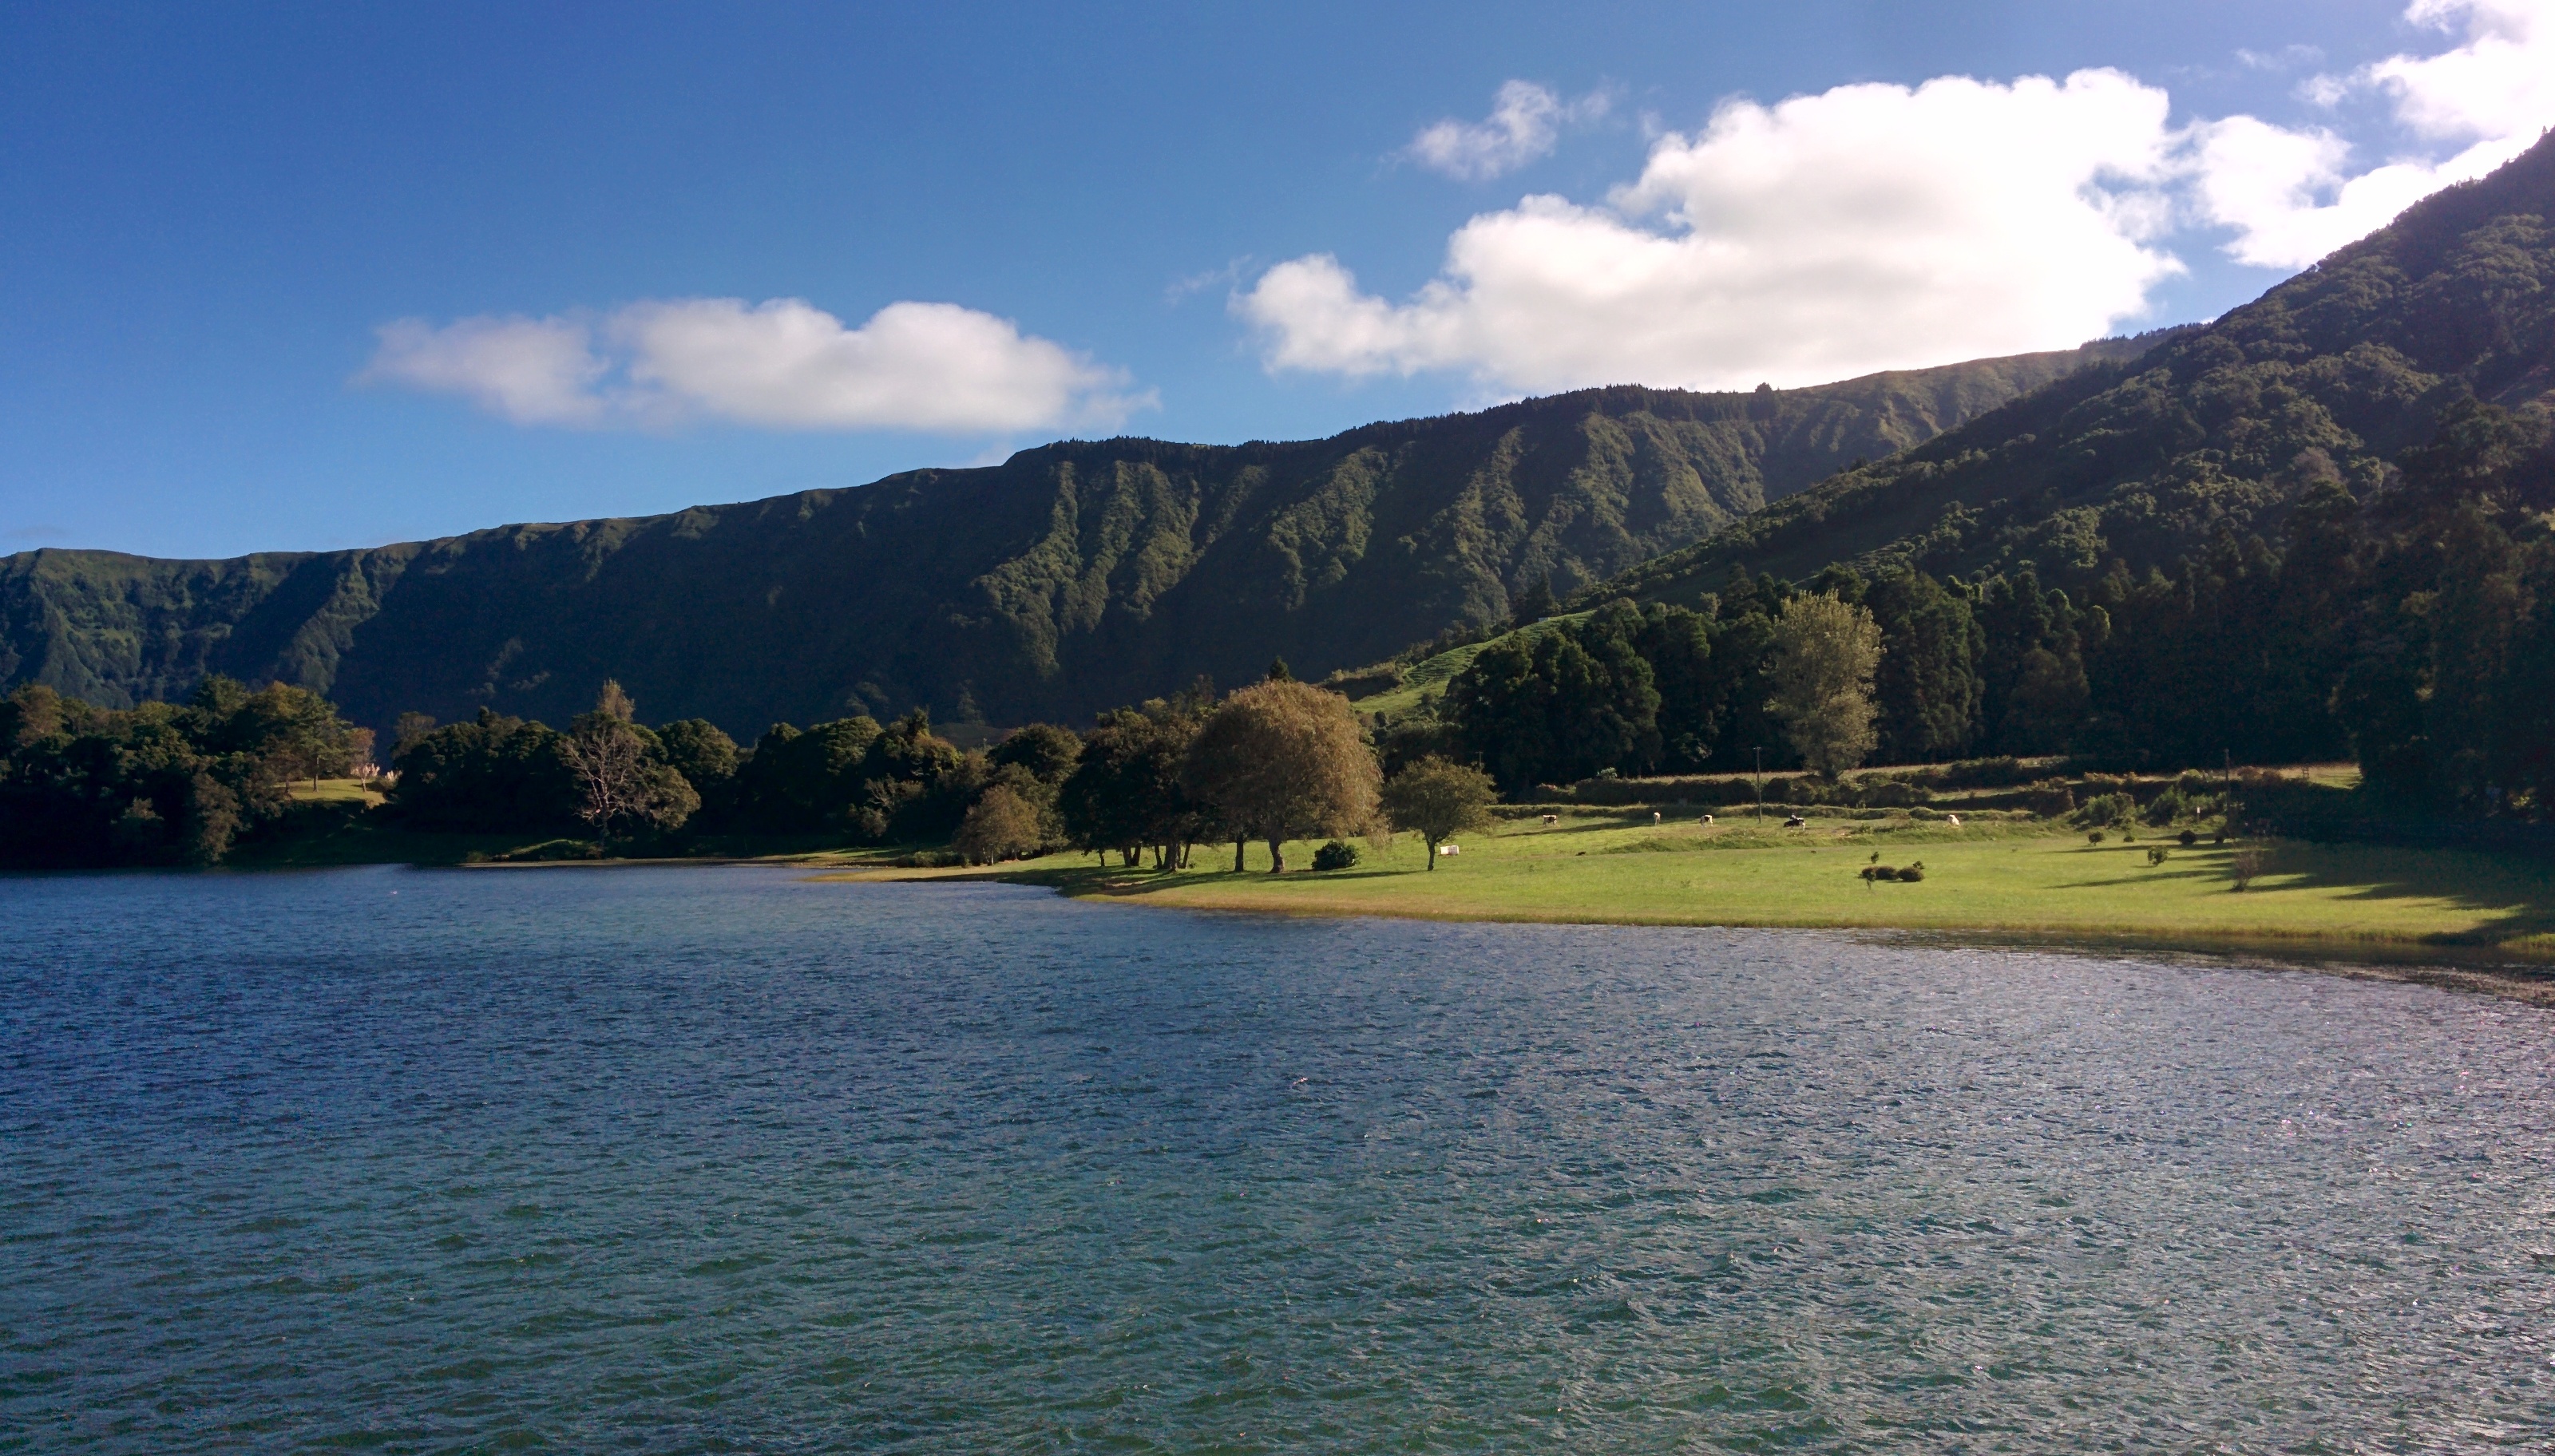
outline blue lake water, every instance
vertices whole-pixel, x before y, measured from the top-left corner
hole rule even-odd
[[[1026,889],[812,884],[774,870],[374,871],[0,879],[0,1450],[146,1452],[328,1449],[399,1451],[2422,1451],[2542,1448],[2555,1434],[2555,1015],[2474,996],[2257,967],[1896,945],[1810,933],[1260,919],[1076,905]]]

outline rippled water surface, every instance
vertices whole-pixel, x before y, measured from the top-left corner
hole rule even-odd
[[[2542,1447],[2555,1433],[2555,1142],[2547,1013],[2469,996],[2258,968],[1889,946],[1806,933],[1291,921],[1084,907],[1021,889],[817,884],[742,869],[0,880],[0,1448],[15,1450],[1181,1450],[2423,1451]]]

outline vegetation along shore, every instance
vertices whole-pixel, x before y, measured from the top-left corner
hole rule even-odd
[[[623,640],[742,589],[774,612],[798,589],[757,546],[714,584],[671,576],[662,608],[567,615],[596,629],[576,652],[519,661],[529,627],[448,681],[363,666],[429,658],[395,626],[340,613],[285,657],[248,653],[262,636],[127,595],[132,573],[44,551],[0,561],[0,868],[771,859],[856,874],[985,873],[1142,903],[1303,912],[1870,928],[2555,962],[2555,138],[2482,181],[2450,188],[2223,318],[2033,367],[1942,373],[1949,403],[1863,454],[1794,450],[1817,401],[1595,393],[1299,449],[1314,496],[1381,500],[1379,480],[1473,481],[1491,456],[1589,496],[1563,514],[1594,523],[1620,502],[1658,529],[1586,553],[1559,549],[1521,507],[1457,496],[1464,541],[1504,521],[1499,551],[1450,552],[1412,522],[1314,539],[1302,494],[1228,504],[1292,563],[1282,578],[1238,566],[1193,571],[1240,594],[1212,610],[1170,591],[1097,592],[1122,559],[1207,562],[1196,542],[1090,537],[1062,504],[996,532],[992,558],[1035,545],[1041,581],[1004,568],[968,578],[1020,608],[1010,618],[930,601],[933,621],[1013,624],[1002,653],[932,649],[963,681],[822,657],[676,651]],[[1014,467],[871,487],[853,506],[911,498],[960,512]],[[1072,490],[1150,491],[1131,462],[1179,452],[1124,440],[1088,447]],[[1711,443],[1747,443],[1744,488],[1661,515]],[[840,610],[770,629],[791,640],[938,641]],[[1134,654],[1079,665],[1036,615],[1069,600],[1076,631]],[[465,552],[401,566],[417,600],[466,589]],[[1308,683],[1258,653],[1283,645],[1326,667],[1399,643],[1399,654]],[[1622,436],[1625,413],[1692,425],[1683,454]],[[1314,578],[1341,585],[1321,633],[1265,604],[1315,600]],[[832,549],[788,558],[812,579],[868,578]],[[686,715],[648,721],[621,674]],[[790,703],[816,720],[746,729]]]

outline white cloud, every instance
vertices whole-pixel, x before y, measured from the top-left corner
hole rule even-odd
[[[1553,152],[1561,125],[1597,119],[1611,107],[1611,95],[1602,90],[1568,103],[1547,87],[1516,78],[1502,84],[1489,117],[1479,124],[1444,118],[1422,130],[1405,149],[1405,154],[1424,166],[1461,180],[1485,180],[1500,177]]]
[[[990,314],[948,303],[902,302],[884,307],[856,329],[801,300],[691,299],[638,302],[603,317],[473,317],[438,326],[418,318],[383,325],[377,355],[359,379],[458,395],[518,424],[604,425],[709,419],[770,427],[824,429],[904,429],[955,433],[1077,425],[1111,427],[1155,398],[1128,393],[1126,376]]]
[[[519,424],[585,425],[600,422],[606,407],[591,391],[606,367],[591,352],[586,325],[567,318],[534,319],[517,315],[468,317],[438,328],[420,318],[399,319],[378,329],[379,347],[359,382],[394,383],[425,391],[460,394],[487,411]]]
[[[2352,144],[2330,128],[2286,128],[2247,115],[2168,126],[2168,94],[2112,69],[2000,83],[1946,76],[1915,87],[1853,84],[1767,106],[1740,99],[1722,104],[1700,134],[1658,136],[1640,178],[1595,206],[1545,194],[1473,217],[1451,236],[1438,276],[1399,303],[1361,291],[1338,257],[1318,253],[1275,265],[1232,299],[1234,311],[1257,328],[1269,368],[1365,376],[1448,369],[1497,392],[1619,382],[1709,387],[1811,383],[1873,370],[2072,344],[2144,316],[2154,286],[2182,270],[2165,240],[2190,225],[2227,230],[2226,252],[2245,264],[2296,269],[2388,222],[2406,205],[2446,184],[2482,175],[2525,149],[2555,117],[2555,0],[2414,0],[2406,20],[2450,33],[2452,48],[2433,56],[2402,55],[2301,87],[2311,101],[2379,96],[2407,148],[2379,165],[2355,165]],[[1550,149],[1552,94],[1513,81],[1489,124],[1442,123],[1422,134],[1412,153],[1459,175],[1486,176]],[[2259,69],[2315,61],[2311,47],[2243,58]]]
[[[2349,144],[2328,129],[2288,130],[2245,116],[2196,126],[2198,199],[2202,216],[2237,231],[2227,251],[2246,264],[2300,268],[2393,219],[2404,207],[2443,186],[2482,176],[2523,151],[2555,117],[2555,0],[2417,0],[2405,14],[2408,22],[2463,33],[2463,43],[2436,57],[2397,55],[2346,76],[2318,75],[2304,86],[2308,99],[2329,107],[2360,91],[2388,96],[2394,117],[2415,140],[2461,148],[2445,159],[2401,158],[2359,173],[2351,171]]]
[[[1442,275],[1401,304],[1360,293],[1348,271],[1326,254],[1278,264],[1235,300],[1236,311],[1262,329],[1271,366],[1363,375],[1460,368],[1490,386],[1533,390],[1622,381],[1704,387],[1812,383],[1866,371],[2081,341],[2141,308],[2147,288],[2179,265],[2143,243],[2160,211],[2141,194],[2171,168],[2166,95],[2116,71],[2093,69],[2059,82],[2033,76],[2006,85],[1948,76],[1916,88],[1859,84],[1767,105],[1725,103],[1700,135],[1660,137],[1641,177],[1597,208],[1546,195],[1473,218],[1451,238]]]

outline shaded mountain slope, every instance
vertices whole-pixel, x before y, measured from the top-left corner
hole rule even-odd
[[[1372,660],[1451,627],[1504,620],[1512,592],[1549,575],[1564,592],[1624,571],[1868,456],[1888,454],[2069,374],[2143,352],[2150,339],[1881,375],[1800,391],[1712,394],[1611,387],[1422,421],[1373,425],[1321,441],[1205,447],[1135,438],[1044,445],[991,468],[908,472],[877,483],[645,518],[519,526],[374,549],[186,561],[52,548],[0,558],[0,685],[28,679],[112,706],[182,693],[206,671],[325,690],[359,721],[380,725],[409,708],[456,719],[482,706],[558,720],[587,706],[603,677],[624,681],[652,718],[706,715],[733,731],[925,703],[946,719],[972,708],[999,722],[1083,714],[1209,675],[1230,683],[1282,654],[1307,673]]]
[[[2488,178],[2447,189],[2411,207],[2393,223],[2207,326],[2178,334],[2135,363],[2111,363],[2066,377],[1899,455],[1848,472],[1607,584],[1605,591],[1687,603],[1724,582],[1735,564],[1799,580],[1835,560],[1871,567],[1905,561],[1935,573],[2035,567],[2044,578],[2098,570],[2117,557],[2134,567],[2166,564],[2226,532],[2273,534],[2304,491],[2338,479],[2363,496],[2385,487],[2394,453],[2427,437],[2445,408],[2471,395],[2510,408],[2543,408],[2555,386],[2555,144],[2550,137]]]

